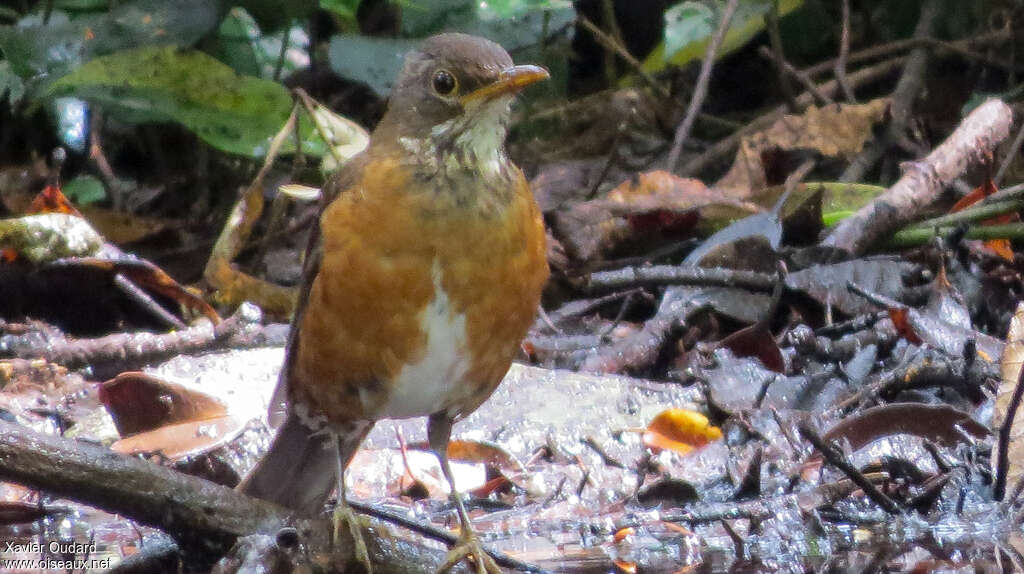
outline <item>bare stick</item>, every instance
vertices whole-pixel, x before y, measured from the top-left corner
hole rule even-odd
[[[729,0],[722,13],[718,28],[708,45],[702,65],[695,90],[683,121],[679,125],[675,133],[673,144],[668,160],[668,171],[674,172],[684,143],[691,129],[706,96],[711,73],[718,48],[728,30],[730,22],[738,4],[738,0]]]
[[[762,45],[760,53],[774,54],[773,62],[776,68],[782,93],[791,112],[795,113],[799,110],[791,84],[786,74],[790,72],[786,67],[786,62],[783,49],[779,21],[778,0],[774,0],[766,17],[767,26],[771,48],[770,52]]]
[[[993,181],[994,184],[998,187],[1012,162],[1019,152],[1024,141],[1024,124],[1023,122],[1018,132],[998,169]]]
[[[925,208],[931,205],[943,188],[964,172],[969,166],[985,159],[1008,134],[1013,121],[1012,110],[1000,100],[992,99],[975,109],[945,141],[922,161],[908,164],[904,175],[888,190],[850,217],[841,221],[824,241],[824,245],[841,248],[860,255],[871,246],[912,220]]]
[[[786,106],[782,105],[764,114],[729,136],[717,142],[706,151],[683,166],[678,172],[683,175],[690,175],[698,173],[736,148],[743,137],[769,127],[788,112]],[[897,57],[857,71],[849,76],[850,81],[854,86],[868,84],[890,75],[902,66],[906,59],[905,57]],[[829,95],[835,94],[838,89],[838,83],[833,80],[823,83],[819,88],[821,92]],[[803,108],[814,104],[810,93],[806,92],[797,98],[797,103]]]
[[[835,77],[845,98],[851,103],[856,103],[855,93],[849,83],[846,72],[847,62],[849,55],[850,23],[850,4],[849,0],[842,0],[842,25],[840,39],[839,53],[833,68]]]
[[[833,99],[823,92],[806,73],[797,69],[784,59],[781,53],[770,50],[766,46],[761,46],[758,50],[759,55],[773,62],[782,77],[791,76],[795,79],[811,94],[821,103],[826,105],[830,105],[835,103]],[[800,107],[794,98],[792,104],[788,104],[793,111],[799,111]]]
[[[1009,445],[1011,438],[1011,432],[1014,420],[1024,394],[1024,369],[1021,369],[1013,394],[1007,408],[1006,416],[999,430],[998,437],[998,454],[996,470],[996,476],[993,488],[993,499],[1000,502],[1004,498],[1009,468]]]
[[[913,104],[924,85],[924,76],[928,62],[929,50],[924,46],[913,49],[910,54],[901,76],[892,94],[890,107],[891,119],[882,138],[877,142],[863,150],[850,164],[838,179],[842,182],[850,182],[861,181],[866,172],[893,146],[906,139],[906,129],[910,122]],[[922,4],[920,17],[914,32],[914,38],[926,38],[930,36],[938,13],[937,0],[928,0]]]

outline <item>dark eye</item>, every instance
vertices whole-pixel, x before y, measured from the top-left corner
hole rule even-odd
[[[456,90],[457,82],[454,76],[446,70],[441,69],[435,72],[432,79],[432,86],[434,90],[438,95],[445,96],[452,94]]]

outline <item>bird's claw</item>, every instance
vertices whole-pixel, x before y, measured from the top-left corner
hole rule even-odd
[[[359,518],[350,506],[346,504],[339,503],[334,510],[333,519],[333,535],[332,540],[336,545],[341,538],[341,523],[344,522],[348,524],[349,533],[352,539],[354,558],[364,566],[366,574],[373,574],[373,569],[372,564],[360,524]]]
[[[445,560],[437,570],[437,574],[443,574],[447,572],[462,560],[472,557],[477,574],[502,574],[502,571],[495,561],[483,548],[477,536],[470,530],[464,530],[459,539],[446,556]]]

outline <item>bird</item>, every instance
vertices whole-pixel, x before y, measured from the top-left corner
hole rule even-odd
[[[367,148],[328,179],[321,193],[320,214],[307,247],[303,281],[286,349],[285,361],[270,408],[271,423],[280,425],[267,453],[237,488],[242,492],[310,515],[321,510],[336,487],[335,530],[347,521],[355,543],[355,554],[368,570],[372,567],[353,512],[345,499],[344,472],[359,446],[376,421],[426,416],[429,447],[436,453],[460,521],[460,535],[439,568],[441,572],[470,557],[481,574],[501,571],[483,550],[455,486],[446,451],[454,423],[477,409],[500,384],[535,316],[549,272],[543,219],[522,171],[508,157],[505,147],[512,101],[523,88],[550,77],[546,69],[533,65],[517,65],[499,44],[483,38],[456,32],[431,36],[406,55],[383,116],[372,133]]]

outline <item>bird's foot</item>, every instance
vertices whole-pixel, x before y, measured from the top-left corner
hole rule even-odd
[[[502,571],[495,561],[483,548],[476,534],[470,529],[463,529],[459,539],[447,554],[444,563],[437,569],[437,574],[443,574],[447,572],[462,560],[469,558],[473,560],[477,574],[502,574]]]
[[[354,558],[364,566],[366,574],[373,574],[372,564],[364,537],[360,519],[351,506],[344,502],[339,502],[335,508],[333,515],[333,534],[332,541],[336,544],[340,541],[342,524],[347,523],[350,536],[352,540]]]

